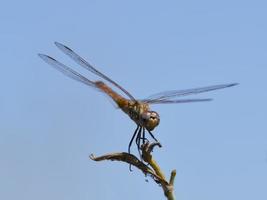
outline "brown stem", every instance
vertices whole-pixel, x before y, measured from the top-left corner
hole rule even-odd
[[[171,172],[170,181],[168,182],[156,161],[153,158],[151,152],[152,154],[153,149],[156,145],[157,146],[161,147],[159,143],[150,143],[152,144],[148,143],[148,142],[141,146],[142,150],[142,156],[143,160],[142,161],[132,154],[131,154],[124,152],[116,153],[112,153],[96,157],[92,154],[90,155],[90,159],[97,161],[109,160],[114,161],[120,161],[125,162],[136,167],[142,171],[145,175],[147,175],[151,176],[154,181],[158,184],[160,184],[164,192],[164,194],[168,200],[174,200],[174,192],[173,194],[174,186],[174,181],[176,173],[175,169]],[[146,162],[147,164],[143,163]]]

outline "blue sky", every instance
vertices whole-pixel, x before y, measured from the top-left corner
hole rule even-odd
[[[125,151],[136,125],[124,114],[104,95],[62,75],[38,58],[37,53],[47,53],[85,74],[90,79],[97,81],[97,77],[84,71],[56,48],[53,42],[58,41],[70,46],[99,69],[114,79],[138,98],[143,98],[160,91],[175,89],[184,89],[223,83],[240,82],[239,86],[219,91],[203,94],[195,97],[214,98],[212,102],[204,103],[169,105],[156,105],[151,107],[161,115],[161,123],[154,133],[164,146],[153,153],[168,178],[172,168],[177,170],[175,189],[176,198],[186,200],[267,199],[267,132],[266,128],[267,42],[267,3],[263,1],[160,1],[64,1],[26,1],[6,1],[1,3],[0,12],[0,51],[1,55],[0,104],[0,198],[7,200],[60,199],[69,200],[102,199],[164,199],[162,191],[150,178],[148,183],[145,177],[136,168],[130,173],[126,164],[111,162],[96,163],[88,159],[88,154],[100,155],[109,152]]]

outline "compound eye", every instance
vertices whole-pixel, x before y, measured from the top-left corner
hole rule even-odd
[[[149,120],[151,116],[150,117],[150,113],[146,112],[142,114],[142,120],[145,121]]]
[[[151,119],[155,119],[159,118],[157,113],[156,112],[152,112],[150,116]]]

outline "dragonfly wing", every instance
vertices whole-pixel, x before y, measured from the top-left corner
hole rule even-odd
[[[74,70],[65,65],[61,63],[55,59],[47,55],[43,54],[38,54],[44,61],[62,73],[67,76],[73,79],[83,83],[90,86],[95,87],[96,87],[94,82],[88,79]]]
[[[202,93],[211,91],[226,88],[231,87],[237,85],[237,83],[232,83],[230,84],[223,84],[210,86],[197,88],[182,90],[176,90],[161,92],[153,95],[142,101],[149,103],[158,102],[156,101],[164,100],[168,100],[177,97],[185,96],[190,95]]]
[[[102,73],[96,69],[84,59],[78,55],[78,54],[68,47],[60,43],[56,42],[55,41],[55,45],[62,51],[71,58],[78,64],[86,69],[104,79],[112,84],[123,92],[132,100],[136,101],[134,97],[126,90],[117,83]]]
[[[162,99],[164,100],[156,100],[150,101],[146,100],[142,101],[150,104],[171,104],[186,103],[201,102],[213,101],[212,100],[211,98],[207,98],[205,99],[182,99],[172,100],[168,100]]]

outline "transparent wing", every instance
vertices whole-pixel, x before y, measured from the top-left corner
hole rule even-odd
[[[185,103],[201,102],[213,101],[212,100],[211,98],[206,98],[208,99],[186,99],[170,100],[155,100],[152,102],[148,102],[145,100],[146,103],[153,104],[170,104]],[[140,100],[143,102],[145,101]]]
[[[73,79],[83,83],[87,85],[92,87],[96,87],[94,82],[88,79],[74,70],[61,63],[55,59],[47,55],[42,54],[38,54],[44,61],[62,73],[67,76]]]
[[[112,84],[123,92],[132,100],[136,101],[134,97],[126,90],[114,81],[96,69],[90,64],[76,53],[73,50],[66,46],[60,43],[56,42],[55,41],[55,45],[67,55],[71,58],[78,64],[86,69],[104,79]]]
[[[190,95],[202,93],[220,89],[231,87],[237,85],[237,83],[233,83],[229,84],[223,84],[210,86],[197,88],[182,90],[175,90],[162,92],[152,95],[146,99],[142,100],[143,102],[150,103],[165,103],[169,102],[172,103],[176,101],[181,101],[179,100],[172,100],[173,98]],[[199,99],[196,99],[196,101],[199,101]],[[194,99],[191,99],[191,103],[192,101]]]

